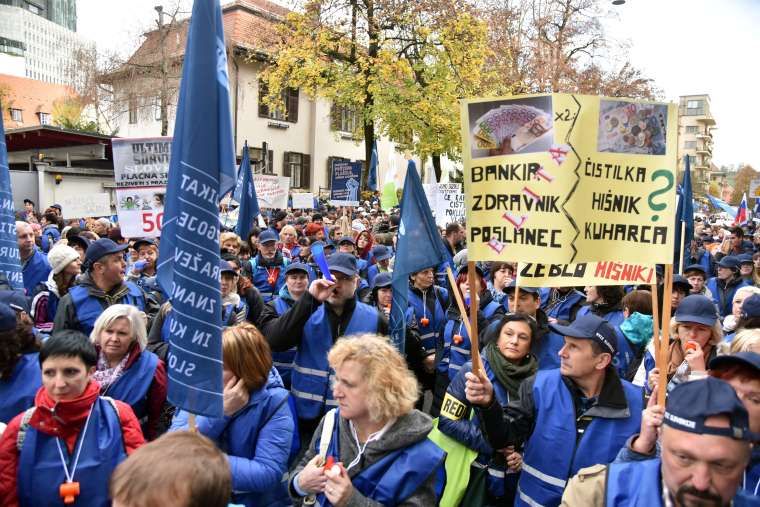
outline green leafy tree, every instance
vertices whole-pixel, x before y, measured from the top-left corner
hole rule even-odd
[[[741,203],[744,193],[748,193],[748,199],[750,198],[749,191],[751,181],[758,178],[758,172],[753,169],[751,165],[744,165],[738,172],[734,181],[734,190],[729,204],[736,205]]]

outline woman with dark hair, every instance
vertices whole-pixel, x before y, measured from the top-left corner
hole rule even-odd
[[[41,384],[41,373],[38,358],[39,344],[32,332],[32,320],[24,311],[20,311],[4,303],[0,303],[0,422],[6,424],[15,416],[22,411],[34,405],[34,397]]]
[[[440,414],[438,427],[440,431],[478,453],[470,469],[470,480],[465,496],[467,505],[509,505],[513,503],[522,460],[521,454],[512,447],[497,450],[492,449],[482,432],[478,419],[465,395],[465,373],[472,371],[472,362],[466,362],[448,387],[443,407]],[[530,353],[537,331],[535,320],[523,312],[504,315],[499,324],[498,338],[484,346],[482,357],[484,371],[494,386],[496,401],[504,408],[512,401],[519,399],[519,389],[522,382],[538,370],[538,360]]]

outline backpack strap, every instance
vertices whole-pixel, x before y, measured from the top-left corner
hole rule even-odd
[[[21,452],[25,438],[26,433],[30,425],[30,421],[36,410],[36,407],[33,406],[26,410],[22,417],[17,436],[16,446],[19,453]]]

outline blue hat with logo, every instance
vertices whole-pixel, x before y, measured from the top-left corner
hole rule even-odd
[[[683,299],[676,310],[674,317],[677,322],[691,322],[701,324],[708,326],[713,326],[718,318],[717,308],[713,302],[705,296],[700,294],[692,294]]]
[[[519,286],[519,291],[531,294],[540,294],[540,288]],[[504,292],[508,293],[513,292],[517,286],[516,280],[512,280],[508,286],[504,288]]]
[[[380,261],[389,259],[393,256],[391,249],[384,245],[377,245],[372,248],[372,253],[376,261]]]
[[[122,252],[128,248],[129,244],[118,244],[107,238],[101,238],[91,243],[87,249],[84,263],[87,269],[90,269],[95,262],[99,261],[102,257],[116,253]]]
[[[374,279],[372,289],[390,287],[392,284],[392,274],[387,272],[382,272],[384,273],[379,273]]]
[[[708,434],[732,438],[737,440],[756,441],[758,436],[749,430],[749,417],[746,409],[737,396],[731,385],[724,381],[712,376],[701,379],[679,384],[670,392],[663,421],[664,424],[678,430],[698,434]],[[723,416],[729,419],[729,427],[718,427],[709,425],[705,422],[712,416]]]
[[[358,272],[356,257],[354,255],[346,253],[335,253],[328,258],[328,264],[329,270],[341,273],[350,276],[355,276]]]
[[[4,303],[0,303],[0,331],[3,332],[15,330],[17,325],[17,320],[16,311],[8,305]]]
[[[270,229],[266,229],[260,233],[258,237],[258,243],[262,244],[273,241],[278,241],[279,239],[276,233]]]
[[[721,268],[728,268],[738,270],[741,264],[739,258],[736,256],[725,256],[718,262],[717,266]]]
[[[286,275],[292,272],[297,272],[295,271],[303,272],[308,275],[309,273],[309,269],[307,265],[303,263],[299,262],[295,262],[288,265],[285,270]]]
[[[614,355],[617,350],[617,335],[614,329],[607,321],[596,315],[590,313],[577,318],[573,323],[569,325],[549,324],[549,328],[562,336],[567,336],[573,338],[590,339],[600,344],[604,350]]]

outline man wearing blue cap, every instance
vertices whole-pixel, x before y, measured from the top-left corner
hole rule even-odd
[[[128,244],[119,245],[107,238],[101,238],[90,245],[86,253],[84,265],[85,272],[80,278],[78,284],[71,288],[67,294],[60,299],[54,322],[53,332],[69,329],[80,331],[87,335],[91,332],[97,319],[104,310],[114,304],[130,304],[142,311],[151,319],[159,311],[157,302],[145,294],[143,290],[130,281],[125,282],[124,277],[126,265],[123,254]]]
[[[577,318],[573,324],[567,326],[551,324],[549,328],[565,337],[565,344],[559,352],[561,363],[560,369],[542,370],[521,384],[519,399],[511,402],[504,411],[494,399],[493,387],[485,375],[466,374],[466,396],[468,401],[477,407],[477,413],[489,444],[496,449],[525,444],[522,472],[519,481],[515,506],[558,506],[569,478],[583,468],[594,464],[611,462],[630,435],[638,431],[643,406],[641,390],[619,378],[611,362],[617,350],[617,335],[614,329],[599,316],[588,314]]]
[[[707,272],[703,266],[699,264],[693,264],[686,267],[683,273],[691,286],[690,294],[699,294],[704,295],[712,300],[712,293],[707,289],[705,285],[707,278]]]
[[[16,221],[17,244],[21,263],[24,287],[26,291],[27,295],[32,295],[35,288],[39,283],[44,282],[48,278],[51,268],[46,255],[37,248],[35,241],[35,235],[30,224],[22,221]]]
[[[245,273],[259,291],[264,301],[269,302],[274,298],[285,283],[285,269],[289,263],[288,259],[284,257],[282,253],[277,247],[278,235],[271,229],[265,229],[258,237],[258,254],[250,260]]]
[[[640,461],[617,462],[610,465],[598,464],[580,471],[569,481],[562,499],[562,505],[599,507],[623,505],[655,507],[671,507],[749,505],[747,497],[737,493],[750,458],[751,444],[758,436],[750,431],[747,411],[729,384],[719,379],[709,377],[679,385],[671,392],[662,418],[661,445],[661,457]]]
[[[716,268],[717,275],[706,282],[707,289],[711,292],[713,301],[718,308],[721,319],[732,312],[732,302],[736,290],[749,284],[739,276],[740,262],[736,256],[726,255],[717,263]]]
[[[370,265],[367,269],[367,281],[370,287],[374,287],[374,278],[380,273],[386,273],[391,271],[389,266],[390,260],[393,256],[393,253],[389,247],[384,245],[375,245],[372,249],[372,255],[375,260],[375,264]]]

